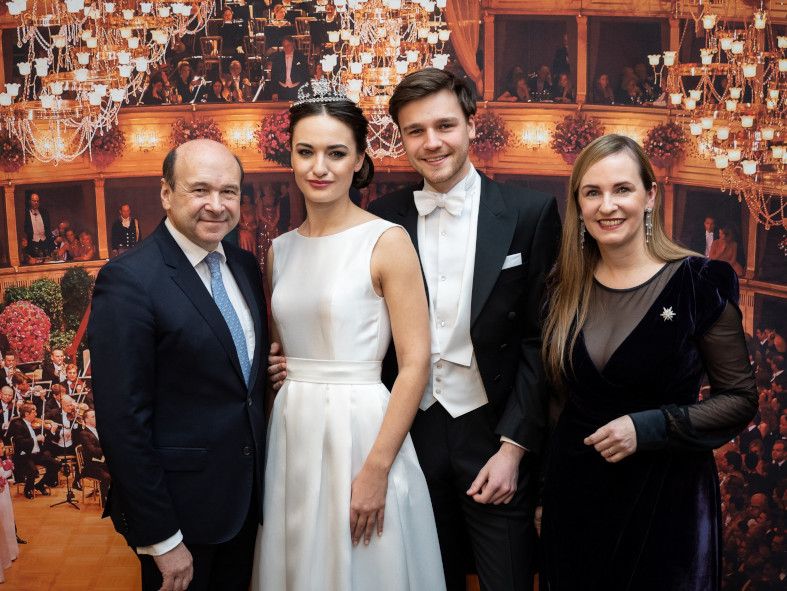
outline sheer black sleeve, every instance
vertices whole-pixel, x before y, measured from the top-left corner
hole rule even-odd
[[[710,394],[706,399],[691,405],[668,405],[656,411],[647,411],[632,415],[638,434],[646,435],[641,449],[655,449],[663,447],[693,451],[713,449],[719,447],[737,435],[749,422],[756,413],[758,402],[754,373],[750,363],[739,311],[735,305],[728,302],[717,321],[699,337],[697,342],[710,383]],[[663,438],[661,445],[657,440]]]

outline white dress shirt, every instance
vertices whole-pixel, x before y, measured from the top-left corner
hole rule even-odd
[[[33,242],[38,242],[45,241],[46,237],[43,219],[39,211],[37,210],[30,210],[30,214],[31,218],[33,234],[32,239]]]
[[[455,216],[440,206],[426,216],[419,216],[417,227],[419,253],[429,293],[432,362],[430,376],[420,407],[424,411],[437,401],[455,418],[482,406],[488,401],[476,360],[470,336],[470,315],[481,182],[479,174],[472,166],[467,176],[456,184],[447,194],[464,193],[464,205],[460,214]],[[424,191],[438,192],[425,183]]]
[[[292,64],[293,66],[294,53],[290,54],[289,55],[285,53],[285,85],[289,87],[294,86],[291,78]]]
[[[253,321],[249,308],[226,262],[226,257],[221,242],[216,250],[222,255],[220,265],[223,283],[229,298],[239,318],[245,336],[250,366],[254,355],[255,347],[255,337]],[[168,218],[164,224],[192,265],[212,297],[210,271],[207,264],[204,260],[209,252],[191,241],[174,227]],[[137,547],[137,553],[155,556],[161,555],[173,549],[183,541],[182,531],[178,530],[173,536],[161,542],[149,546]]]
[[[704,254],[707,258],[709,256],[711,247],[714,240],[714,233],[706,231],[705,234],[705,250]]]
[[[40,447],[38,442],[37,435],[32,427],[31,423],[27,420],[23,418],[23,421],[27,427],[30,434],[33,440],[33,447],[31,453],[40,453]]]
[[[125,218],[121,216],[120,220],[123,227],[125,228],[129,228],[131,223],[131,218]]]

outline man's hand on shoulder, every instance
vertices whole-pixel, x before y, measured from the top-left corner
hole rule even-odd
[[[163,582],[160,591],[186,591],[193,577],[193,564],[192,555],[182,541],[173,549],[161,555],[153,556],[153,558],[162,575]]]

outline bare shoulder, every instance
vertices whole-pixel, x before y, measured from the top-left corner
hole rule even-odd
[[[375,247],[375,251],[380,251],[388,253],[401,253],[403,249],[413,249],[411,238],[404,228],[398,225],[394,225],[384,230],[379,237]]]

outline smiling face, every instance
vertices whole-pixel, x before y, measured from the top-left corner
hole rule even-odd
[[[432,187],[441,192],[446,192],[468,174],[471,164],[468,156],[470,140],[475,137],[475,117],[466,117],[455,94],[449,90],[441,91],[403,105],[398,115],[398,121],[402,134],[403,145],[410,163],[413,167]]]
[[[191,241],[208,251],[213,251],[226,234],[234,228],[240,217],[241,170],[234,157],[222,144],[209,140],[195,140],[182,145],[178,149],[174,169],[174,188],[163,179],[161,185],[161,203],[172,224]]]
[[[655,186],[646,189],[643,184],[638,164],[634,158],[626,149],[601,159],[587,169],[579,184],[578,203],[580,214],[588,232],[597,242],[601,250],[625,248],[633,244],[640,244],[644,249],[644,215],[646,208],[654,208],[656,192]]]
[[[348,197],[354,173],[360,170],[363,164],[364,154],[359,152],[350,127],[338,119],[325,114],[307,116],[296,123],[293,130],[292,139],[292,166],[296,182],[308,203],[330,203]]]

